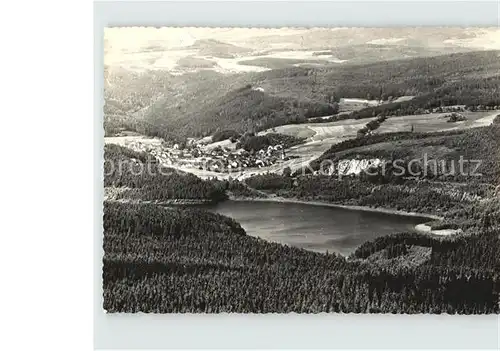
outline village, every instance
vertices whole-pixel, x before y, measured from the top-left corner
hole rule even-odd
[[[136,138],[125,140],[124,146],[139,152],[145,152],[155,157],[163,166],[170,167],[202,170],[220,173],[226,173],[241,172],[248,169],[259,169],[295,158],[298,156],[287,156],[286,151],[281,144],[272,146],[256,151],[248,151],[241,148],[237,149],[219,145],[212,147],[190,140],[183,148],[179,144],[169,145],[159,139],[153,139]]]

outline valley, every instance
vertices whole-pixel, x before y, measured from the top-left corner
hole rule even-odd
[[[366,313],[486,314],[499,313],[500,191],[500,33],[497,28],[353,28],[297,29],[143,28],[130,37],[112,28],[105,40],[103,272],[104,310],[111,312],[182,313]]]
[[[227,179],[231,178],[241,180],[258,174],[273,173],[282,174],[285,168],[290,168],[294,172],[308,166],[313,161],[318,158],[333,145],[349,139],[355,139],[360,128],[376,118],[369,118],[357,120],[348,119],[336,122],[320,123],[308,123],[280,126],[259,132],[260,136],[272,133],[277,133],[306,139],[305,143],[290,147],[284,150],[287,156],[286,161],[278,158],[271,164],[255,162],[260,158],[251,158],[244,156],[245,150],[235,148],[235,144],[227,140],[219,142],[210,143],[210,138],[198,139],[192,139],[185,150],[177,150],[174,146],[164,143],[162,139],[142,136],[105,137],[105,143],[122,145],[137,151],[149,152],[159,160],[162,165],[191,173],[203,179],[215,178],[220,179]],[[374,133],[378,134],[410,131],[428,133],[445,131],[462,130],[491,125],[495,117],[500,114],[499,111],[471,112],[465,113],[467,121],[452,123],[447,122],[446,117],[450,113],[433,113],[422,115],[414,115],[388,118]],[[217,154],[213,152],[215,148],[223,150]],[[217,165],[217,169],[211,168],[211,164]]]

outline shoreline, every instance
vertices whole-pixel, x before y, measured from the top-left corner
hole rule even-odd
[[[384,208],[374,208],[366,206],[352,205],[346,205],[334,203],[330,203],[321,201],[314,201],[302,200],[294,198],[271,197],[265,198],[258,198],[236,197],[230,197],[229,200],[234,201],[245,201],[268,202],[273,202],[292,203],[337,208],[358,211],[381,213],[405,216],[412,217],[417,217],[426,218],[434,220],[442,220],[445,218],[443,217],[431,214],[426,214],[420,213],[395,210]]]
[[[227,200],[236,201],[274,202],[291,203],[337,208],[349,210],[370,212],[397,215],[411,217],[416,217],[442,221],[444,217],[431,214],[427,214],[395,210],[384,208],[374,208],[365,206],[353,205],[347,205],[317,201],[310,201],[293,198],[272,197],[264,198],[231,197]],[[429,225],[425,224],[428,222],[424,222],[414,226],[414,230],[420,233],[425,234],[443,236],[448,236],[458,234],[462,231],[453,229],[433,230]]]

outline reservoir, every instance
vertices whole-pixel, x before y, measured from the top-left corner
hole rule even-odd
[[[372,240],[377,237],[405,231],[414,231],[415,225],[429,221],[428,218],[355,210],[288,202],[238,201],[226,201],[213,205],[209,205],[206,209],[232,218],[242,225],[247,234],[267,240],[319,252],[336,252],[344,255],[348,255],[364,242]]]

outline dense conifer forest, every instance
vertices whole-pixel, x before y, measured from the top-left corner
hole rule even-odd
[[[225,217],[197,210],[164,208],[152,205],[104,203],[104,308],[110,312],[234,312],[243,313],[288,312],[309,313],[324,312],[365,313],[498,313],[500,285],[498,273],[499,231],[482,228],[476,235],[459,237],[452,241],[435,239],[421,234],[407,233],[381,238],[361,246],[349,259],[333,254],[321,254],[269,242],[246,235],[238,224]]]

